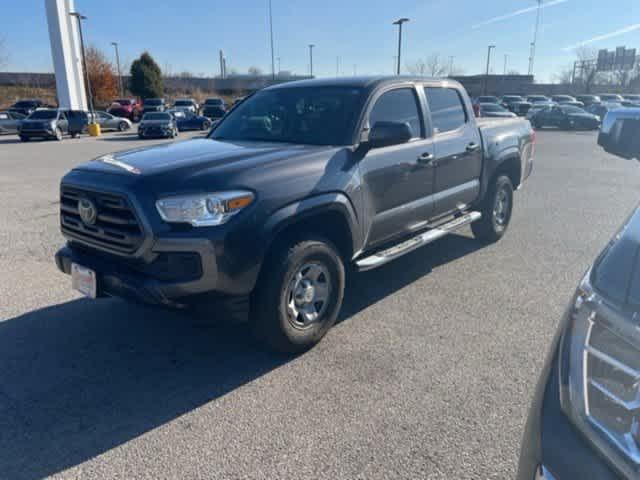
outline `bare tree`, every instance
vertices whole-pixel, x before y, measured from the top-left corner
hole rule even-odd
[[[573,66],[566,66],[560,71],[556,73],[553,77],[554,83],[565,84],[570,84],[572,80],[573,76]]]
[[[258,77],[262,75],[262,70],[258,67],[254,66],[250,66],[252,67],[249,67],[248,72],[249,75],[254,77]]]
[[[417,59],[414,63],[406,65],[407,70],[413,75],[436,77],[444,76],[447,72],[448,68],[446,64],[442,62],[439,54],[433,54],[424,59]]]
[[[600,73],[597,67],[597,52],[595,49],[584,46],[578,48],[576,51],[576,55],[577,59],[574,67],[577,71],[575,75],[577,75],[577,79],[584,89],[586,93],[590,93],[594,85],[599,81]],[[572,80],[576,81],[576,79],[572,70],[572,76],[568,83]]]

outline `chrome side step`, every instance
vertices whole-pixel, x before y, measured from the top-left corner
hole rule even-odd
[[[359,271],[364,271],[376,268],[440,238],[464,226],[479,220],[482,216],[480,212],[476,211],[472,211],[439,226],[384,250],[356,261],[355,264]]]

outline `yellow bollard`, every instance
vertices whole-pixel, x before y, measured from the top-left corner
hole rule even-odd
[[[88,132],[90,136],[97,137],[101,135],[101,129],[99,124],[95,123],[90,123],[88,126]]]

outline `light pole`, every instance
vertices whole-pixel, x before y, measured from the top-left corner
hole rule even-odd
[[[282,71],[281,68],[281,57],[277,57],[277,61],[278,69],[278,74]]]
[[[70,12],[69,15],[74,17],[77,19],[81,46],[82,62],[85,73],[85,79],[87,86],[87,92],[89,107],[91,115],[91,119],[90,123],[94,123],[94,115],[93,101],[92,97],[90,79],[86,64],[86,60],[84,43],[83,36],[82,25],[82,21],[88,18],[77,12]]]
[[[272,75],[272,79],[275,80],[275,72],[274,49],[273,28],[272,5],[272,0],[269,0],[269,13],[270,35],[271,58]]]
[[[410,20],[407,18],[401,18],[392,23],[394,25],[398,25],[399,29],[398,30],[398,43],[397,66],[397,72],[396,70],[397,75],[400,75],[401,57],[402,35],[402,25]]]
[[[507,70],[508,56],[506,53],[504,56],[504,67],[503,74],[505,75],[507,74]]]
[[[111,45],[114,46],[115,50],[116,59],[117,67],[119,82],[120,96],[122,97],[124,96],[124,92],[122,78],[120,66],[119,51],[117,42],[111,42]]]
[[[455,57],[454,56],[450,56],[449,59],[449,76],[451,77],[453,73],[454,61]]]
[[[530,60],[529,65],[529,69],[528,74],[533,76],[534,69],[534,65],[536,50],[538,36],[540,23],[542,12],[542,6],[543,0],[537,0],[538,5],[536,17],[536,21],[534,31],[534,36],[533,41],[531,44]]]
[[[314,44],[310,44],[308,45],[309,49],[310,65],[310,77],[313,77],[313,49],[315,46]]]
[[[484,90],[484,95],[487,95],[488,85],[489,73],[490,65],[491,53],[492,49],[494,49],[497,47],[494,45],[490,45],[488,48],[487,59],[486,72]]]

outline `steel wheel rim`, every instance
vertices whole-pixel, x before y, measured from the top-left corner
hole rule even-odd
[[[332,289],[331,280],[328,268],[320,262],[314,261],[305,264],[296,271],[288,285],[285,296],[287,317],[291,325],[301,330],[323,321],[323,317],[327,309]]]
[[[508,195],[505,189],[501,187],[496,194],[496,199],[494,204],[493,215],[495,222],[498,226],[504,226],[508,220],[509,210],[509,200]]]

